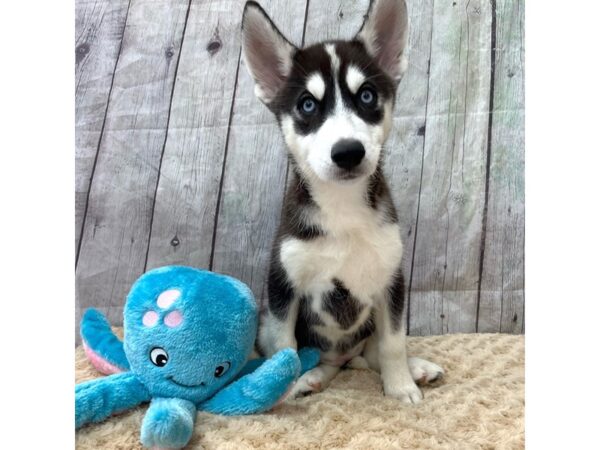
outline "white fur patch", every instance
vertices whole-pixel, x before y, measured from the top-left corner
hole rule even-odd
[[[340,61],[338,56],[335,50],[335,45],[333,44],[326,44],[324,47],[326,52],[328,53],[330,57],[332,70],[334,75],[335,75],[336,80],[339,72]]]
[[[362,85],[366,78],[364,74],[354,65],[349,65],[346,76],[346,82],[349,89],[354,95]]]
[[[434,363],[417,357],[408,357],[408,366],[412,377],[414,381],[424,384],[438,380],[443,377],[444,371],[441,367]]]
[[[335,180],[340,171],[331,158],[332,147],[341,139],[351,139],[360,141],[365,149],[365,156],[360,168],[364,175],[373,173],[377,166],[383,144],[389,133],[392,120],[391,103],[384,105],[384,119],[381,123],[373,125],[367,123],[352,111],[345,108],[340,100],[323,124],[316,132],[304,136],[295,133],[293,117],[283,114],[281,121],[281,126],[286,143],[292,152],[303,173],[312,181],[319,180],[325,182]],[[336,90],[340,89],[336,85]]]
[[[328,365],[321,364],[316,367],[308,371],[301,376],[294,385],[289,395],[292,398],[311,393],[320,391],[326,388],[339,371],[339,367],[330,366]]]
[[[281,261],[291,281],[300,291],[315,295],[327,292],[331,289],[331,280],[337,277],[358,300],[368,306],[373,305],[373,298],[381,294],[390,281],[400,264],[402,253],[402,246],[399,225],[391,223],[381,224],[377,216],[363,198],[366,187],[366,179],[349,184],[327,183],[314,182],[312,192],[316,201],[320,207],[320,212],[313,217],[313,223],[326,231],[326,235],[307,241],[291,238],[284,240],[281,245]]]
[[[264,352],[269,357],[276,353],[279,349],[290,347],[296,349],[297,345],[294,332],[298,311],[298,302],[296,299],[289,308],[286,318],[282,321],[269,312],[265,316],[262,320],[259,329],[259,341]]]
[[[307,84],[307,90],[318,100],[322,100],[324,96],[326,87],[323,77],[320,73],[313,73],[308,77]]]
[[[388,313],[379,313],[377,319],[379,360],[381,377],[383,382],[385,395],[398,399],[404,403],[419,403],[423,397],[413,378],[408,365],[408,360],[406,346],[406,335],[404,327],[404,317],[401,322],[403,326],[397,331],[392,331]]]

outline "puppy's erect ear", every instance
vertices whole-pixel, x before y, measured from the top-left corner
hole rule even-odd
[[[381,69],[398,82],[407,68],[408,62],[407,58],[408,24],[408,14],[405,0],[371,0],[368,14],[356,38],[363,42],[370,55],[374,58]]]
[[[249,71],[255,82],[255,95],[268,105],[276,96],[284,84],[287,77],[290,73],[292,66],[292,58],[296,49],[280,32],[258,3],[250,1],[245,4],[242,25],[242,42],[243,56]]]

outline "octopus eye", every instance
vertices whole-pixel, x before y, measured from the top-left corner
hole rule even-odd
[[[151,350],[150,355],[150,359],[152,363],[158,367],[162,367],[166,365],[168,361],[168,356],[165,350],[159,347],[156,347]]]
[[[218,378],[225,374],[229,369],[231,365],[229,362],[223,362],[216,367],[214,374],[215,377]]]

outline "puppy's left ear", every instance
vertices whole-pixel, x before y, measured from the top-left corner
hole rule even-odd
[[[407,8],[405,0],[371,0],[367,17],[355,39],[362,41],[370,55],[374,58],[381,69],[397,82],[400,80],[408,65],[407,52],[408,30],[409,29]]]
[[[259,4],[253,1],[247,1],[244,11],[242,25],[242,44],[243,56],[248,69],[255,82],[255,93],[258,98],[268,105],[272,102],[283,86],[292,69],[292,57],[297,49],[284,37]]]

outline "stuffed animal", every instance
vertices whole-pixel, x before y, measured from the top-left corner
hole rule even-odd
[[[248,360],[253,350],[257,327],[257,307],[251,291],[245,284],[228,276],[181,266],[168,266],[147,272],[136,281],[127,297],[124,313],[124,339],[123,344],[112,332],[108,322],[97,310],[87,310],[82,321],[81,332],[86,353],[96,368],[110,376],[78,384],[75,389],[77,429],[90,422],[102,421],[114,413],[132,408],[144,402],[151,402],[141,426],[141,442],[146,447],[177,448],[185,446],[191,437],[197,410],[228,415],[252,414],[269,410],[281,400],[301,372],[311,369],[319,362],[319,352],[313,349],[294,350],[290,348],[282,350],[266,360]]]

